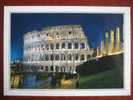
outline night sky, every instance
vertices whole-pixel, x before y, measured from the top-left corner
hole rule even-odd
[[[110,30],[115,30],[116,27],[120,27],[122,31],[123,23],[123,18],[122,14],[77,14],[79,13],[75,14],[66,13],[68,14],[50,13],[37,13],[39,14],[31,13],[27,13],[29,14],[23,13],[12,13],[11,16],[11,60],[20,59],[23,57],[23,35],[27,32],[29,32],[35,30],[42,30],[42,28],[49,26],[65,25],[76,24],[81,25],[87,37],[88,37],[89,43],[92,48],[96,48],[99,44],[105,32],[110,32]]]

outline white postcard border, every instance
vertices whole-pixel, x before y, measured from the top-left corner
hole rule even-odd
[[[25,96],[120,96],[131,95],[131,26],[130,11],[130,7],[112,7],[94,6],[5,6],[4,9],[4,52],[4,95],[8,95]],[[124,16],[124,23],[123,27],[124,39],[124,52],[126,52],[124,55],[124,88],[122,89],[10,89],[10,65],[10,48],[11,26],[11,13],[92,13],[90,14],[94,13],[111,14],[109,13],[116,14],[123,14]]]

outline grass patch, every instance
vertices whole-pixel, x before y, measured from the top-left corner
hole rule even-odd
[[[112,69],[105,72],[101,72],[94,75],[81,76],[80,79],[80,87],[78,88],[83,89],[90,89],[105,88],[123,88],[123,76],[121,67],[117,67],[117,68]]]

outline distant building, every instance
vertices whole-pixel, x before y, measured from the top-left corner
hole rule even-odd
[[[40,31],[35,31],[29,32],[24,35],[24,51],[23,62],[25,66],[26,66],[28,71],[32,71],[33,69],[38,71],[57,72],[68,72],[73,73],[75,70],[77,65],[79,65],[86,61],[91,57],[93,53],[93,49],[91,49],[88,43],[87,37],[86,37],[84,32],[81,26],[79,25],[59,25],[61,26],[57,26],[47,27]]]

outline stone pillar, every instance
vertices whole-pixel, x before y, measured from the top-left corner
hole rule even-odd
[[[70,72],[70,66],[67,66],[67,72]]]
[[[53,72],[56,72],[55,67],[54,65],[53,68]]]
[[[111,40],[110,38],[111,42],[110,40],[111,44],[111,50],[113,53],[114,45],[114,32],[115,31],[111,30]]]
[[[61,72],[61,66],[58,66],[58,72]]]
[[[85,50],[87,47],[87,43],[85,41]]]
[[[77,47],[78,51],[80,49],[80,45],[78,41],[77,44],[78,42],[78,49]]]
[[[50,69],[51,66],[48,66],[48,72],[52,71]]]
[[[102,39],[101,44],[101,49],[100,47],[101,51],[101,56],[103,54],[104,50],[104,41]]]
[[[65,72],[68,72],[68,66],[65,66]]]
[[[59,53],[59,60],[61,63],[61,54],[63,53]]]
[[[59,50],[63,49],[62,48],[62,43],[63,42],[59,43]]]
[[[67,72],[67,66],[64,67],[64,72]]]
[[[97,47],[97,56],[99,56],[99,47]]]
[[[118,28],[120,27],[116,28],[116,49],[119,50],[120,48],[120,28]]]
[[[71,71],[73,74],[74,70],[74,66],[72,66],[72,71]]]
[[[71,41],[72,49],[74,49],[74,43],[72,42]]]
[[[84,56],[84,60],[87,61],[87,56],[85,52]]]
[[[63,72],[65,72],[65,67],[63,65]]]
[[[46,69],[45,66],[43,66],[43,70],[45,73]]]
[[[105,35],[105,43],[106,55],[108,55],[108,47],[109,39],[108,41],[109,37],[108,32],[106,32]]]
[[[80,51],[78,54],[78,60],[76,61],[80,61]]]

